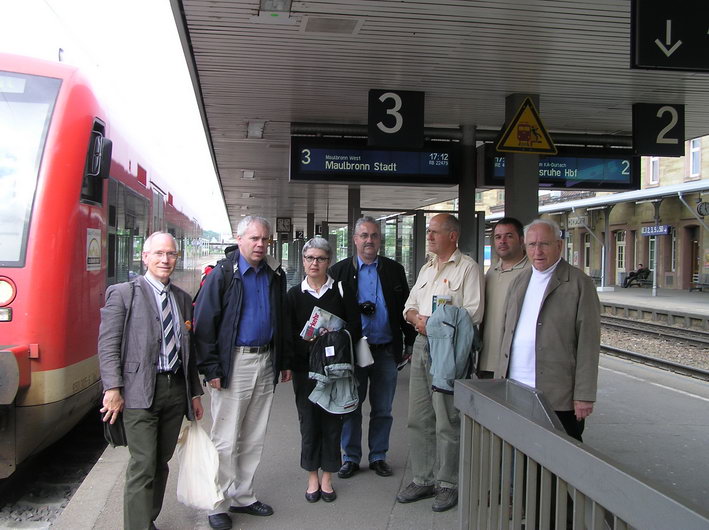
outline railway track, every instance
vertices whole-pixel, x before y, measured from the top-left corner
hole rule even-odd
[[[14,474],[6,479],[0,480],[0,528],[28,528],[41,529],[48,528],[64,508],[102,453],[106,446],[101,425],[96,411],[92,411],[63,438],[30,460],[22,463]]]
[[[707,381],[709,381],[709,371],[685,365],[656,357],[653,357],[603,344],[601,344],[601,352],[604,353],[654,367],[670,371],[683,375]]]
[[[604,315],[600,317],[602,326],[608,327],[634,333],[640,333],[652,336],[656,338],[674,340],[690,346],[709,348],[709,332],[701,330],[693,330],[666,325],[653,322],[642,321]]]

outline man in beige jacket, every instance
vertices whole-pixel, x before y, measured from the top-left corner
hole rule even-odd
[[[504,217],[497,222],[492,233],[492,243],[499,259],[496,265],[490,267],[485,277],[485,314],[482,326],[482,332],[483,344],[478,364],[476,368],[478,377],[484,379],[493,377],[495,367],[499,364],[506,302],[509,287],[513,280],[531,265],[524,251],[524,242],[523,225],[518,219],[511,217]]]
[[[596,397],[600,341],[600,306],[595,286],[591,278],[561,258],[563,241],[559,227],[553,221],[537,219],[525,228],[525,245],[532,267],[518,276],[510,286],[506,309],[500,360],[495,370],[495,377],[507,377],[542,391],[569,435],[581,441],[585,418],[592,413]]]

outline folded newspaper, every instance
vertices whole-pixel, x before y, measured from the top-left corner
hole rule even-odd
[[[321,330],[334,331],[339,330],[345,327],[345,323],[342,319],[326,310],[325,310],[316,306],[313,309],[309,318],[299,335],[306,340],[310,340],[321,334]]]

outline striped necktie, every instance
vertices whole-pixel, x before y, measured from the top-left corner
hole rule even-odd
[[[162,308],[161,312],[163,332],[165,348],[165,354],[167,357],[167,366],[168,370],[174,372],[179,369],[180,363],[177,353],[178,353],[176,336],[174,328],[174,321],[168,292],[164,289],[161,293],[161,304]]]

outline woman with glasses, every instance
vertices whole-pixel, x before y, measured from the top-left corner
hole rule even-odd
[[[317,383],[308,377],[310,364],[310,353],[313,342],[305,340],[299,335],[316,306],[344,319],[354,345],[361,337],[361,321],[356,297],[350,289],[342,284],[338,285],[327,273],[331,257],[331,246],[325,238],[316,237],[305,243],[302,252],[305,277],[301,284],[288,290],[286,308],[287,343],[285,365],[293,374],[293,384],[302,440],[301,449],[301,467],[308,472],[308,485],[305,495],[307,502],[316,502],[321,498],[326,502],[332,502],[337,498],[332,483],[332,473],[336,473],[341,466],[340,443],[342,424],[342,415],[330,413],[307,399]]]

